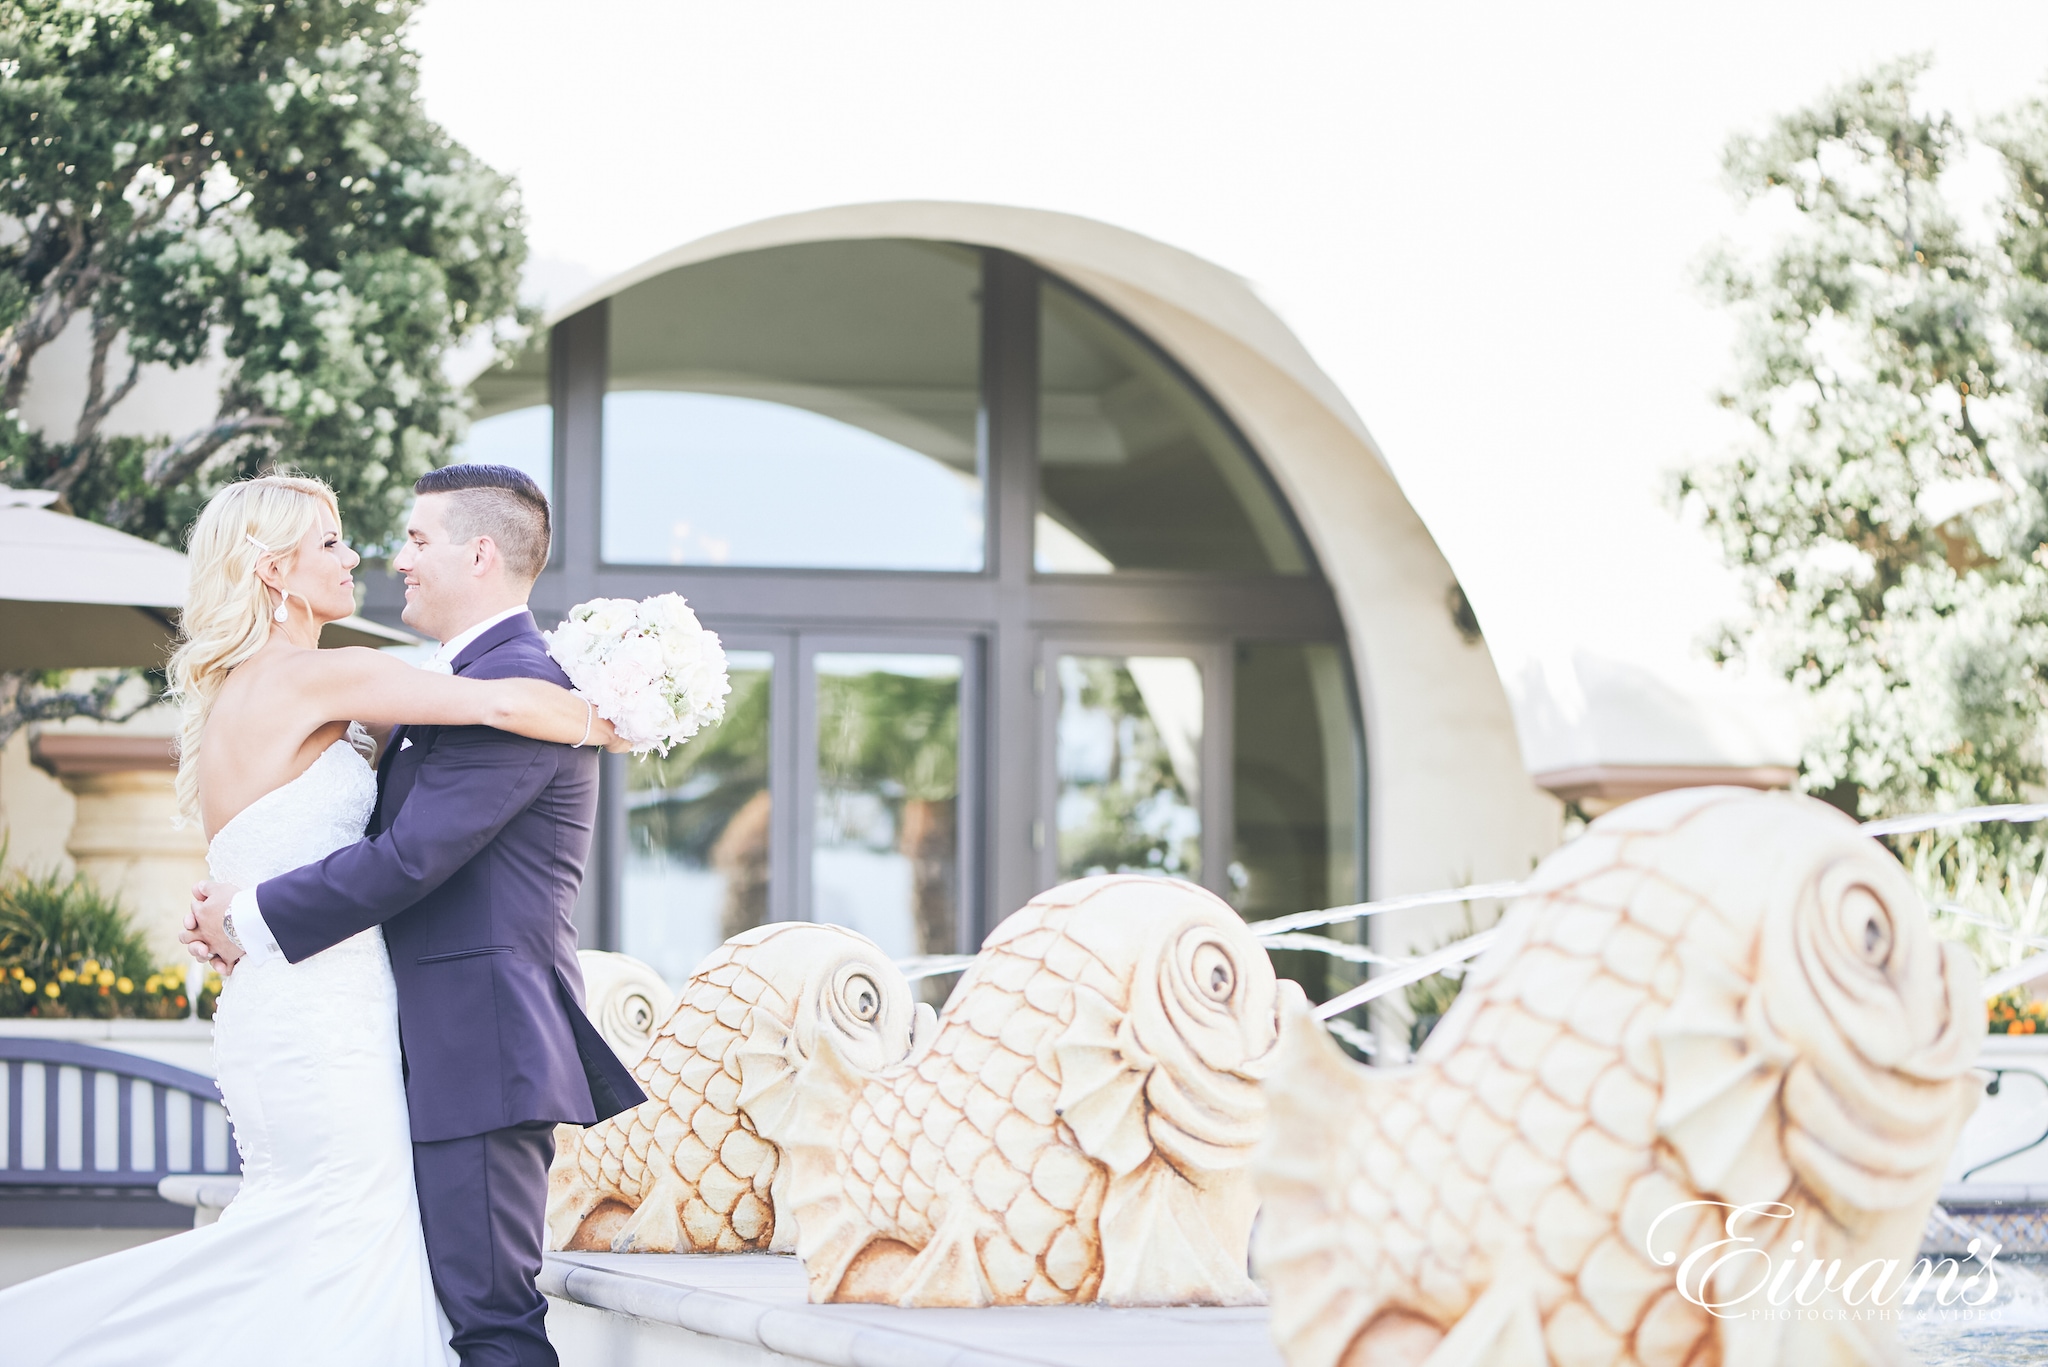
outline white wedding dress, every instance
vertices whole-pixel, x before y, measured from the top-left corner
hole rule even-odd
[[[57,1272],[0,1293],[0,1358],[11,1367],[133,1367],[140,1363],[262,1367],[281,1363],[411,1367],[457,1363],[431,1282],[418,1214],[392,975],[381,931],[370,930],[295,965],[278,958],[230,975],[215,1015],[214,1063],[244,1165],[242,1189],[216,1223]],[[376,796],[375,775],[345,740],[329,748],[302,775],[253,802],[218,832],[207,852],[213,878],[247,888],[361,839]]]

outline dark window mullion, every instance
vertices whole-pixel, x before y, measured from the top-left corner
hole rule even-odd
[[[797,635],[792,656],[796,701],[791,713],[793,723],[792,808],[793,853],[791,919],[816,920],[813,902],[813,872],[819,767],[817,750],[818,728],[817,680],[814,657],[819,647],[813,634]]]
[[[1203,674],[1204,726],[1201,764],[1203,840],[1202,885],[1231,901],[1234,891],[1227,871],[1234,856],[1234,791],[1232,758],[1234,749],[1234,646],[1227,640],[1207,646],[1200,654]]]
[[[989,552],[997,589],[985,695],[987,699],[983,892],[974,942],[1041,889],[1037,857],[1030,841],[1039,803],[1038,720],[1031,678],[1038,661],[1032,621],[1033,523],[1036,509],[1038,426],[1038,271],[1013,254],[987,251],[983,293],[982,432],[991,503]]]
[[[770,688],[769,755],[770,829],[770,877],[767,914],[770,921],[802,919],[798,898],[800,854],[799,817],[799,756],[805,743],[799,727],[799,689],[798,636],[787,634],[775,638]]]

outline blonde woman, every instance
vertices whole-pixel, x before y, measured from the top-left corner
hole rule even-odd
[[[374,926],[342,928],[321,952],[251,964],[230,975],[215,1014],[215,1065],[243,1161],[243,1188],[217,1224],[55,1273],[0,1294],[9,1364],[271,1363],[449,1364],[459,1356],[438,1303],[419,1216],[396,986],[384,935]],[[203,823],[214,877],[248,887],[363,842],[380,794],[361,724],[412,728],[399,742],[502,732],[560,761],[565,773],[595,766],[589,752],[566,747],[616,743],[609,726],[567,689],[535,677],[459,678],[363,649],[318,650],[321,627],[353,613],[355,553],[346,543],[332,492],[317,480],[277,475],[231,484],[208,502],[189,538],[190,586],[171,678],[184,710],[177,792],[187,815]],[[474,608],[515,595],[520,618],[530,577],[508,572],[506,535],[485,530],[465,538]]]

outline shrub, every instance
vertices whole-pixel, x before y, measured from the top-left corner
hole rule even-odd
[[[119,902],[103,893],[85,875],[15,873],[0,882],[0,1017],[83,1018],[141,1017],[167,1019],[185,1016],[189,1010],[183,966],[154,969],[146,939]],[[209,972],[200,1003],[202,1016],[209,1016],[220,987],[218,977]]]
[[[2031,1000],[2026,988],[2020,987],[1999,995],[1988,1004],[1987,1027],[1989,1033],[2024,1035],[2048,1033],[2048,1003]]]

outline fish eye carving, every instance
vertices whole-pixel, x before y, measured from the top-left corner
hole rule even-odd
[[[655,1024],[655,1010],[648,998],[639,994],[633,994],[626,999],[622,1008],[625,1019],[630,1028],[636,1032],[647,1033],[651,1032]]]
[[[872,980],[864,975],[853,975],[844,986],[844,1000],[849,1011],[859,1020],[865,1022],[873,1021],[879,1013],[881,1004],[880,992]]]
[[[1893,934],[1889,913],[1880,899],[1868,891],[1860,889],[1845,899],[1849,925],[1854,928],[1852,932],[1867,961],[1880,967],[1889,959],[1892,946]]]
[[[1212,1000],[1226,1003],[1233,994],[1236,983],[1235,968],[1226,951],[1215,942],[1206,942],[1198,946],[1192,958],[1192,974],[1198,989]]]

